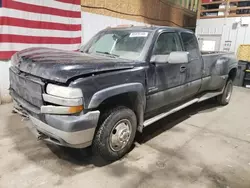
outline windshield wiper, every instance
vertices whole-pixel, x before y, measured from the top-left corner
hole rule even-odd
[[[121,57],[118,55],[109,53],[109,52],[96,51],[96,53],[98,53],[108,55],[112,57]]]

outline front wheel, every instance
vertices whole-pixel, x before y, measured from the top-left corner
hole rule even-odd
[[[230,101],[232,95],[233,87],[233,82],[230,78],[227,82],[223,92],[222,95],[218,96],[217,99],[219,104],[222,105],[227,105]]]
[[[124,107],[115,108],[104,115],[104,120],[97,131],[93,141],[93,145],[92,145],[94,153],[100,156],[108,161],[112,161],[117,160],[124,156],[130,149],[133,143],[135,136],[137,128],[137,122],[135,114],[131,109]]]

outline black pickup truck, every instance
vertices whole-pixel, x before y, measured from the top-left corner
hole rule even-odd
[[[190,105],[215,97],[222,106],[229,103],[233,88],[232,83],[237,73],[237,61],[234,54],[219,52],[203,53],[199,50],[197,40],[193,32],[181,28],[163,27],[118,27],[116,28],[108,28],[95,35],[86,45],[76,52],[72,52],[47,48],[32,48],[21,51],[13,55],[10,70],[10,93],[14,101],[14,110],[29,117],[33,125],[31,129],[39,139],[62,146],[77,148],[92,146],[93,151],[107,160],[117,160],[127,153],[131,147],[137,130],[142,132],[144,128],[169,115]]]

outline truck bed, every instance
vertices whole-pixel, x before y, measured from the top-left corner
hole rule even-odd
[[[223,52],[215,51],[213,52],[201,52],[204,63],[204,77],[212,75],[212,74],[211,70],[216,71],[221,74],[223,72],[227,73],[228,70],[224,70],[223,68],[229,68],[234,65],[237,60],[235,58],[235,54],[232,52]],[[218,59],[219,61],[222,57],[224,60],[225,56],[227,60],[228,58],[227,66],[221,66],[221,67],[220,71],[217,67],[217,69],[213,69],[218,61]]]

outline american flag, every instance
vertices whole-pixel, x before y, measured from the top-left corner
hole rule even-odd
[[[0,0],[0,59],[8,59],[16,52],[31,47],[48,47],[67,50],[77,50],[81,43],[81,11],[80,0]]]

